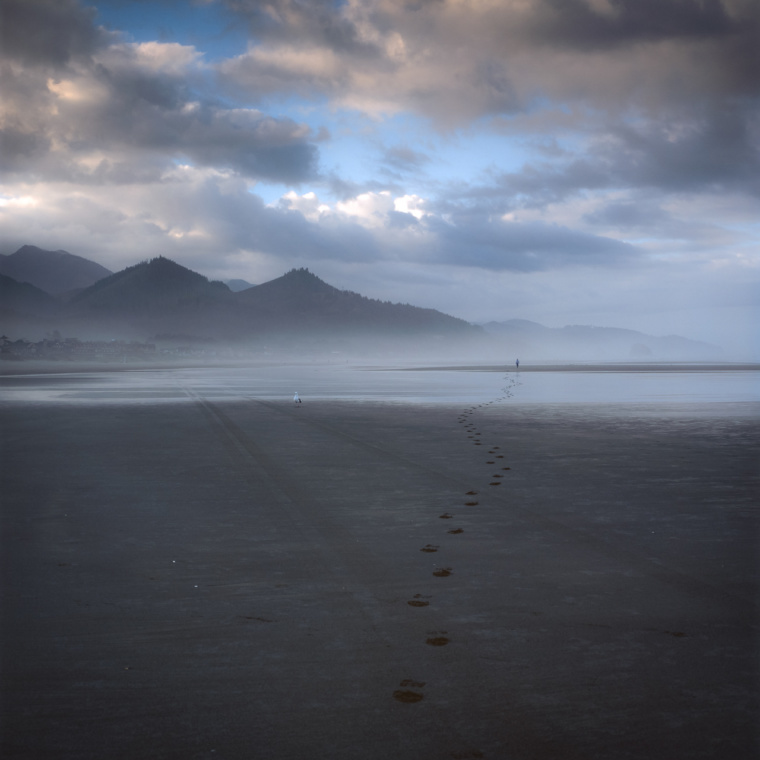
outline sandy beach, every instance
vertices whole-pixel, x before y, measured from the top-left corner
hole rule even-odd
[[[117,758],[407,759],[750,758],[758,752],[758,452],[760,412],[756,403],[681,405],[676,412],[647,404],[514,404],[498,394],[474,404],[430,404],[330,399],[301,404],[240,394],[226,398],[179,378],[174,386],[128,394],[103,404],[2,404],[2,721],[0,751],[3,757],[66,760]]]

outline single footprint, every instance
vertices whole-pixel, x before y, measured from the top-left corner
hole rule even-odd
[[[437,577],[449,577],[452,573],[452,568],[442,568],[435,571],[434,570],[433,575]]]
[[[509,467],[503,467],[502,469],[506,471],[512,469]]]
[[[492,486],[497,486],[501,484],[501,482],[499,481],[494,481],[488,484]]]
[[[448,513],[445,513],[441,515],[440,514],[439,519],[450,519],[454,516]]]
[[[414,600],[410,600],[406,603],[410,606],[417,607],[424,607],[429,605],[429,602],[424,600],[415,599]]]
[[[463,533],[463,529],[462,528],[459,528],[455,529],[448,530],[447,533],[452,534],[459,534]]]
[[[398,689],[393,692],[393,697],[398,701],[404,703],[413,703],[418,702],[424,699],[424,695],[419,693],[408,690],[404,690]]]
[[[431,553],[436,552],[437,552],[439,546],[435,545],[428,544],[419,551]]]
[[[487,464],[493,464],[496,462],[492,460],[489,461],[486,461]]]
[[[465,506],[473,506],[478,505],[478,501],[469,501],[464,503]]]
[[[474,490],[467,491],[465,495],[477,495],[478,492]]]
[[[444,646],[449,643],[450,640],[444,636],[437,636],[435,637],[430,637],[426,639],[426,644],[433,646]]]

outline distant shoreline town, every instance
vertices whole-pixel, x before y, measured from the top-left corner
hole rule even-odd
[[[23,339],[13,340],[3,335],[0,339],[0,361],[26,361],[33,360],[75,362],[85,361],[112,362],[142,361],[163,358],[215,358],[222,355],[228,356],[230,352],[208,347],[183,345],[160,347],[154,343],[121,340],[99,341],[84,341],[77,338],[50,337],[39,341],[30,341]]]

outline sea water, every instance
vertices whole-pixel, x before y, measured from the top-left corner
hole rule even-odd
[[[188,401],[194,393],[213,400],[255,398],[290,401],[297,391],[304,403],[332,399],[418,403],[478,403],[500,399],[509,403],[596,403],[698,404],[722,402],[760,402],[760,371],[707,368],[687,371],[638,370],[605,367],[603,371],[553,368],[502,372],[487,368],[447,369],[413,369],[304,364],[234,367],[209,367],[35,375],[31,364],[27,375],[0,376],[0,403],[171,403]]]

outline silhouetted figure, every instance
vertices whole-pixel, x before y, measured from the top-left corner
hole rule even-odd
[[[294,403],[296,404],[300,404],[302,403],[297,392],[295,392],[294,397]]]
[[[516,368],[519,369],[519,358],[517,358],[515,364],[516,364]]]

